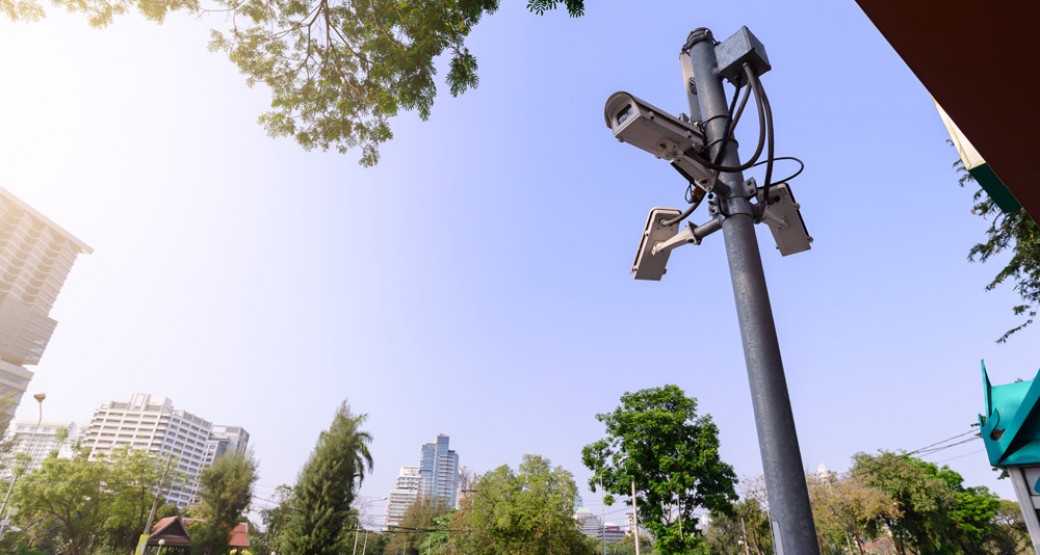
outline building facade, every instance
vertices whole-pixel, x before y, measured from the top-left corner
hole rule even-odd
[[[457,493],[459,485],[459,458],[457,453],[449,448],[449,436],[442,434],[437,434],[434,443],[423,444],[419,469],[420,477],[420,495],[426,499],[433,499],[444,504],[446,507],[453,508],[457,507]]]
[[[32,377],[32,372],[25,367],[37,365],[58,322],[49,317],[49,313],[66,278],[77,256],[82,253],[92,253],[91,248],[4,189],[0,188],[0,394],[4,399],[8,418],[13,415]]]
[[[71,457],[73,453],[73,447],[79,438],[81,426],[74,422],[41,422],[37,427],[37,421],[20,421],[13,424],[8,434],[12,442],[12,448],[0,457],[0,478],[10,478],[16,453],[23,453],[30,457],[26,469],[31,471],[39,468],[45,458],[55,451],[59,457]]]
[[[222,445],[225,453],[233,443],[235,450],[245,451],[249,435],[239,427],[217,426],[220,435],[213,435],[214,425],[208,421],[185,411],[174,408],[171,399],[145,394],[134,394],[128,402],[109,402],[96,410],[90,423],[83,435],[82,446],[89,449],[92,457],[101,456],[115,449],[127,447],[147,451],[164,460],[173,456],[175,468],[183,478],[171,481],[165,492],[166,500],[182,508],[195,501],[201,472],[217,458]]]
[[[245,453],[248,445],[249,435],[242,427],[235,426],[213,425],[211,428],[210,438],[207,446],[207,452],[204,465],[208,467],[218,458],[228,453],[235,454]]]
[[[420,473],[418,467],[401,467],[393,489],[388,497],[385,520],[385,528],[391,530],[401,525],[404,515],[410,506],[418,499],[420,487]]]

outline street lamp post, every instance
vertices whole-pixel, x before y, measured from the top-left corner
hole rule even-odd
[[[3,520],[0,520],[0,540],[2,540],[10,523],[10,519],[13,515],[7,510],[7,506],[14,489],[18,476],[12,465],[12,475],[8,490],[5,495],[3,503],[0,506],[0,514],[5,514]],[[31,434],[32,442],[30,445],[29,454],[30,460],[29,464],[31,465],[33,454],[35,450],[35,437],[42,422],[42,404],[46,397],[46,394],[41,392],[33,395],[38,404],[39,413],[38,420]]]
[[[633,515],[634,536],[635,546],[635,554],[640,555],[639,531],[636,492],[635,473],[633,473],[631,480],[631,492]],[[624,454],[616,461],[619,465],[623,462],[629,459],[628,455]]]

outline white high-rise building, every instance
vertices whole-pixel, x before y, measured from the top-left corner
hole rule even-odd
[[[90,247],[4,189],[0,188],[0,395],[11,399],[6,419],[13,415],[33,375],[25,366],[37,365],[58,322],[49,317],[49,313],[78,254],[93,252]]]
[[[212,425],[210,437],[207,447],[207,452],[204,466],[208,466],[221,456],[228,453],[235,454],[245,452],[248,446],[249,434],[241,427],[236,426]]]
[[[15,422],[9,434],[13,442],[12,448],[0,457],[0,478],[10,478],[14,459],[16,453],[23,453],[29,456],[30,460],[26,468],[32,470],[39,468],[43,460],[53,452],[57,451],[58,457],[69,457],[74,453],[72,448],[80,436],[80,425],[74,422],[41,422],[37,427],[37,420]],[[64,435],[64,439],[59,438]]]
[[[224,437],[214,437],[213,431],[214,426],[208,421],[182,410],[176,410],[169,398],[135,393],[128,402],[109,402],[96,410],[82,441],[82,446],[91,450],[91,457],[100,456],[117,448],[128,447],[154,453],[164,460],[171,455],[176,459],[176,468],[185,478],[180,481],[172,481],[165,493],[166,500],[183,508],[195,500],[200,473],[216,458],[221,441],[225,441],[224,450],[231,444],[231,435],[235,437],[235,449],[244,450],[249,436],[242,428],[218,427]],[[241,433],[227,434],[235,428]]]
[[[407,510],[418,498],[420,487],[420,475],[418,467],[401,467],[393,489],[388,497],[385,522],[386,529],[392,529],[400,525]]]
[[[459,482],[459,461],[458,454],[453,450],[449,450],[449,436],[442,434],[437,434],[435,442],[422,445],[419,470],[420,474],[420,494],[423,498],[436,500],[449,508],[455,508],[457,504],[457,493]]]

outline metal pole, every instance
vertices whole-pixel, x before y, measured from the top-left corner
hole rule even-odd
[[[768,497],[776,553],[782,555],[816,555],[819,551],[783,366],[753,221],[750,199],[755,191],[747,186],[740,172],[722,172],[714,190],[719,198],[718,207],[724,219],[722,225],[745,356]],[[717,156],[729,121],[727,101],[721,77],[716,74],[715,42],[709,29],[700,28],[693,31],[687,41],[696,88],[696,97],[705,124],[706,144],[714,144],[712,156]],[[722,154],[721,163],[727,166],[739,166],[739,156],[735,145]]]
[[[631,482],[632,496],[633,519],[634,525],[635,555],[640,555],[640,550],[639,527],[638,523],[637,500],[635,482],[634,478]]]
[[[603,503],[599,511],[599,539],[603,544],[603,555],[606,555],[606,490],[603,490],[603,483],[601,480],[599,483],[599,487],[603,492]]]
[[[171,453],[167,458],[167,462],[159,480],[156,493],[153,499],[152,505],[139,541],[138,555],[143,555],[147,549],[147,540],[150,536],[152,527],[162,495],[164,484],[173,461],[173,457]]]

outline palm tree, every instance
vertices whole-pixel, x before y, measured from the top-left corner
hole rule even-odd
[[[363,480],[366,470],[370,473],[374,465],[368,444],[373,440],[370,434],[360,428],[368,420],[365,414],[352,415],[348,404],[345,400],[338,410],[328,430],[321,433],[315,450],[301,472],[293,492],[294,511],[284,536],[279,552],[288,555],[333,555],[346,550],[346,533],[352,518],[351,506],[356,494],[355,479]]]

